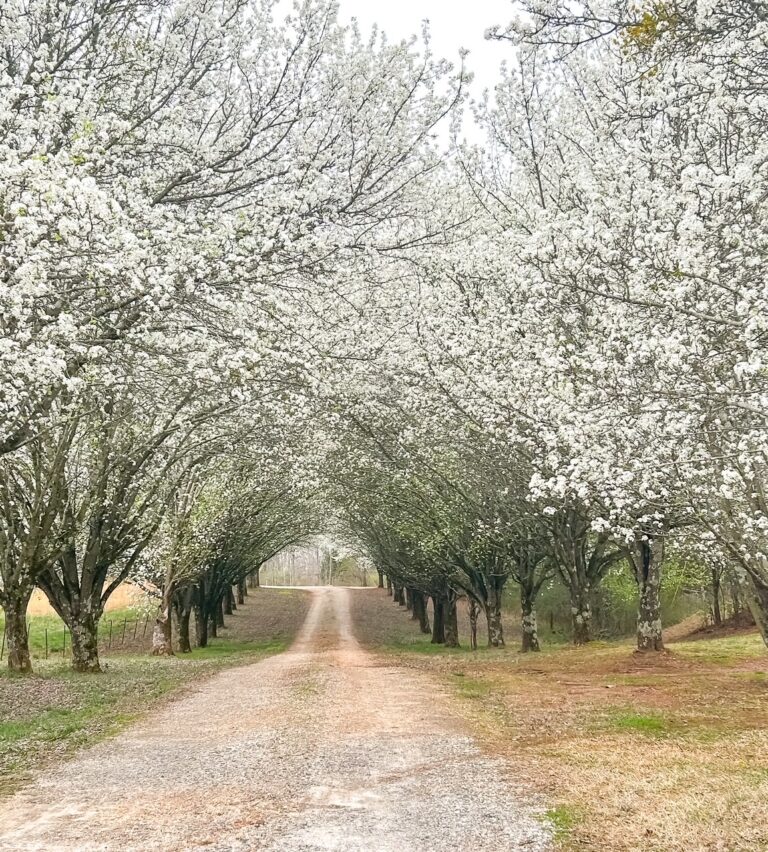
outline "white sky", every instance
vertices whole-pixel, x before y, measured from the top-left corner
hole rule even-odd
[[[471,89],[474,98],[479,98],[485,88],[491,89],[496,82],[498,69],[502,60],[510,56],[511,48],[503,43],[489,42],[484,39],[484,31],[495,24],[506,25],[514,14],[512,0],[340,0],[340,17],[342,21],[354,17],[358,19],[363,33],[367,33],[375,22],[387,33],[390,41],[398,41],[413,34],[420,34],[423,20],[429,19],[434,55],[453,61],[457,66],[460,47],[471,51],[466,61],[468,68],[476,75]]]

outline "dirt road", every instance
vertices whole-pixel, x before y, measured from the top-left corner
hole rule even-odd
[[[250,666],[223,672],[146,721],[84,753],[0,805],[0,850],[236,850],[372,852],[417,852],[543,850],[549,839],[534,811],[514,787],[501,762],[483,755],[464,733],[447,697],[425,688],[422,674],[384,665],[357,645],[350,620],[347,590],[339,588],[313,589],[314,600],[298,639],[289,651]]]

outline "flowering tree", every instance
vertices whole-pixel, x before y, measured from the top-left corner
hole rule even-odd
[[[0,68],[0,205],[3,386],[0,390],[0,446],[17,479],[32,445],[77,423],[64,467],[77,472],[67,487],[77,505],[43,510],[66,526],[55,568],[45,559],[45,587],[63,612],[81,604],[63,600],[62,564],[77,549],[91,496],[99,502],[98,518],[107,513],[119,544],[98,571],[130,572],[160,520],[134,525],[131,507],[150,505],[140,486],[120,485],[109,467],[116,451],[140,469],[181,463],[201,418],[223,418],[236,404],[268,405],[270,398],[307,383],[306,342],[315,310],[379,252],[396,250],[402,224],[411,218],[407,197],[420,193],[437,161],[431,133],[461,95],[461,74],[450,80],[450,67],[407,45],[363,40],[357,31],[338,26],[333,5],[307,0],[282,24],[274,20],[269,0],[165,0],[161,3],[33,0],[3,4],[0,32],[6,48]],[[155,370],[199,392],[180,398],[173,392],[149,424],[144,417],[141,383]],[[30,581],[43,570],[26,563],[14,608],[21,612]],[[10,516],[8,560],[33,552],[14,539],[20,526]],[[103,408],[104,388],[116,388],[117,421]],[[123,501],[108,509],[99,488]],[[148,394],[156,405],[163,393],[155,380]],[[3,580],[4,601],[15,586]],[[98,536],[93,546],[110,549]],[[147,428],[149,443],[137,435]]]

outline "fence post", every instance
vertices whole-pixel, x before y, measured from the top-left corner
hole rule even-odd
[[[121,639],[121,646],[125,645],[124,644],[125,636],[127,625],[127,616],[124,620],[124,622]]]
[[[3,660],[6,638],[6,627],[4,624],[2,639],[2,645],[0,648],[0,660]]]
[[[62,653],[62,657],[64,657],[66,652],[66,634],[67,636],[66,626],[64,626],[63,631],[63,642]]]
[[[112,639],[113,627],[113,623],[111,619],[109,622],[109,632],[108,649],[111,649]]]
[[[46,626],[45,631],[45,658],[47,661],[48,657],[49,646],[48,639],[48,629]]]
[[[135,640],[136,638],[138,625],[139,621],[138,618],[137,618],[134,624],[134,628],[133,639]]]
[[[145,637],[149,619],[149,614],[147,614],[144,625],[143,632],[142,636]]]

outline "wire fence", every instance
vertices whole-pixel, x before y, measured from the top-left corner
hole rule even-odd
[[[144,640],[150,630],[151,615],[132,617],[125,617],[117,620],[106,618],[100,621],[98,629],[98,642],[100,651],[109,651],[135,644]],[[59,655],[66,658],[67,650],[71,648],[71,633],[65,625],[51,626],[45,618],[37,620],[32,617],[27,619],[27,630],[29,647],[33,655],[41,656],[45,659]],[[6,627],[4,623],[0,643],[0,661],[4,658],[7,648]]]

